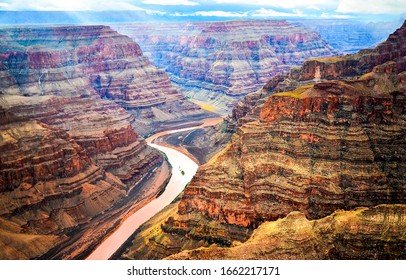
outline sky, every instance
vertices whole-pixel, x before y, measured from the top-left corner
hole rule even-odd
[[[137,11],[149,15],[162,16],[169,18],[187,20],[197,18],[201,19],[210,18],[238,19],[251,18],[292,18],[301,19],[312,18],[321,19],[325,18],[342,19],[351,19],[364,21],[397,20],[406,15],[406,0],[113,0],[0,0],[0,10],[7,11]]]

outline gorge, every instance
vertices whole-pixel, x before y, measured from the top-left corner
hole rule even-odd
[[[32,26],[0,28],[0,259],[253,259],[405,259],[406,237],[405,209],[406,179],[406,23],[376,47],[345,55],[305,24],[282,20],[234,20],[219,22],[165,23],[142,23],[78,26]],[[349,52],[360,47],[357,40],[348,40],[342,47]],[[321,23],[317,28],[326,32]]]
[[[389,36],[387,40],[373,49],[361,51],[353,55],[307,60],[301,68],[292,69],[288,75],[274,78],[260,91],[247,96],[234,110],[232,115],[238,122],[238,127],[229,144],[199,169],[192,181],[185,189],[181,198],[162,211],[137,231],[131,245],[122,252],[122,258],[129,259],[270,259],[274,258],[287,259],[404,259],[405,237],[405,142],[405,54],[406,23]]]
[[[1,258],[79,258],[90,250],[130,212],[136,210],[161,193],[172,168],[159,152],[149,147],[141,136],[170,127],[174,128],[201,123],[201,120],[214,115],[187,101],[170,83],[166,74],[151,65],[135,42],[105,26],[69,26],[57,27],[9,28],[0,30],[1,46],[0,86],[1,90],[2,128],[0,164],[1,176],[0,183],[2,206],[2,242],[5,246]],[[45,239],[37,250],[26,251],[27,247],[18,245],[21,241],[33,239]]]
[[[319,34],[308,28],[285,21],[267,20],[245,21],[236,21],[184,23],[144,23],[113,25],[116,29],[132,38],[140,44],[145,52],[157,66],[165,69],[173,82],[181,88],[184,94],[192,98],[206,102],[217,109],[220,113],[227,114],[241,97],[258,89],[273,76],[286,73],[293,65],[299,65],[306,59],[310,57],[327,56],[338,54],[326,41],[322,40]]]

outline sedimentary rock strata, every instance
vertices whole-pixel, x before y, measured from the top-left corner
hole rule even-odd
[[[126,195],[126,187],[119,179],[95,165],[87,155],[84,149],[80,146],[62,130],[54,128],[34,120],[22,120],[14,117],[3,109],[0,114],[10,116],[6,122],[3,117],[0,132],[0,198],[1,202],[0,213],[2,221],[2,243],[6,246],[4,258],[31,258],[42,254],[66,238],[62,233],[67,229],[89,222],[91,218],[108,209]],[[25,247],[17,241],[22,240],[38,240],[39,244]],[[9,229],[8,224],[13,224]],[[13,241],[8,242],[8,238]]]
[[[402,77],[402,72],[406,70],[405,61],[406,51],[404,46],[405,28],[403,27],[396,31],[384,42],[373,49],[363,50],[355,54],[343,56],[310,59],[304,62],[302,67],[294,67],[287,75],[279,75],[268,81],[265,86],[261,90],[249,94],[234,107],[228,119],[234,129],[238,123],[245,123],[259,117],[259,114],[263,105],[272,94],[279,92],[284,92],[291,91],[299,87],[313,84],[316,82],[320,82],[338,78],[348,80],[353,80],[369,72],[384,73],[398,73],[400,78]]]
[[[404,177],[406,148],[404,138],[406,129],[404,115],[406,98],[404,93],[377,93],[360,81],[351,84],[339,82],[322,83],[306,88],[299,88],[296,92],[280,93],[272,96],[262,108],[260,120],[242,125],[237,131],[228,147],[219,154],[207,165],[201,168],[191,184],[185,190],[179,209],[180,214],[196,211],[224,223],[245,226],[255,226],[265,220],[273,220],[286,215],[291,211],[300,210],[310,218],[318,218],[327,215],[337,209],[346,209],[357,206],[369,206],[381,203],[399,203],[405,200]],[[219,184],[228,191],[217,192]]]
[[[332,47],[345,53],[353,53],[362,49],[373,48],[379,43],[385,40],[402,22],[393,21],[391,22],[384,22],[364,24],[364,23],[356,21],[344,19],[315,19],[313,20],[305,20],[293,21],[296,23],[301,24],[318,32],[324,40],[326,40]]]
[[[244,95],[257,90],[274,75],[285,73],[294,65],[300,65],[307,57],[330,56],[336,52],[325,42],[321,39],[319,34],[306,28],[283,21],[260,20],[262,21],[240,21],[176,24],[144,24],[116,25],[115,28],[135,39],[142,47],[146,54],[150,56],[153,62],[160,67],[165,68],[170,75],[172,81],[186,89],[187,94],[195,98],[211,102],[227,112],[231,109],[230,104],[233,104]]]
[[[2,221],[2,248],[5,252],[4,258],[82,258],[114,228],[127,213],[140,207],[161,193],[170,168],[160,153],[149,147],[137,131],[147,133],[159,129],[162,121],[167,127],[183,125],[182,120],[187,117],[193,122],[208,115],[197,106],[190,103],[172,87],[165,73],[151,65],[135,42],[105,26],[40,27],[0,29],[0,92],[2,136],[0,140],[1,154],[0,165],[0,198],[3,209],[0,214]],[[38,247],[26,246],[26,240],[38,240]],[[10,238],[15,233],[15,240]]]
[[[39,96],[48,95],[68,97],[73,96],[79,96],[83,97],[97,95],[103,98],[113,100],[134,115],[135,129],[143,134],[147,134],[154,130],[158,129],[162,122],[178,124],[187,119],[198,119],[209,115],[196,105],[187,101],[171,84],[165,72],[151,65],[147,57],[143,56],[139,45],[126,36],[120,34],[105,26],[69,26],[61,27],[13,28],[0,30],[1,46],[0,59],[1,63],[0,70],[2,93],[9,95]]]
[[[253,248],[249,242],[239,245],[235,241],[246,241],[252,230],[258,228],[259,232],[277,228],[277,234],[270,239],[264,238],[264,250],[257,254],[246,254],[247,258],[404,258],[404,205],[406,201],[406,91],[404,42],[406,37],[405,24],[374,50],[362,51],[354,56],[352,73],[348,74],[348,65],[338,69],[337,75],[343,74],[343,80],[329,80],[325,77],[318,78],[303,68],[291,71],[290,76],[274,78],[263,90],[248,96],[231,117],[239,120],[236,132],[227,147],[199,169],[191,183],[186,187],[178,204],[166,212],[167,218],[159,220],[160,229],[141,233],[148,235],[148,239],[140,239],[135,235],[134,243],[139,250],[129,249],[124,256],[128,258],[140,258],[140,251],[152,258],[160,258],[215,243],[220,246],[227,247],[237,244],[235,249],[202,249],[181,253],[173,258],[228,258],[228,253]],[[387,217],[393,221],[388,240],[381,228],[381,220]],[[328,239],[313,251],[306,250],[317,245],[318,237]],[[340,58],[332,58],[333,64],[344,60]],[[285,238],[285,230],[294,232]],[[340,224],[342,220],[349,218],[349,223]],[[300,73],[295,80],[291,73]],[[352,210],[362,206],[370,209]],[[324,227],[333,227],[324,233]],[[380,204],[390,204],[386,206],[373,207]],[[341,209],[350,211],[333,213]],[[297,210],[302,214],[289,214]],[[283,219],[276,223],[263,223]],[[389,253],[381,248],[391,248]],[[315,231],[304,230],[314,227]],[[302,239],[310,242],[299,243]]]
[[[392,205],[381,205],[370,208],[359,208],[355,210],[345,211],[339,210],[324,218],[316,220],[308,220],[301,212],[292,212],[286,217],[273,222],[264,222],[245,243],[236,243],[228,249],[217,246],[186,251],[170,256],[168,259],[267,259],[314,259],[318,260],[325,259],[405,259],[406,235],[405,237],[406,226],[405,222],[406,206],[398,204]]]
[[[30,97],[5,95],[3,99],[3,105],[17,115],[32,119],[36,119],[55,127],[63,129],[79,144],[84,148],[96,164],[120,178],[130,189],[157,164],[162,163],[162,158],[159,153],[148,147],[143,139],[133,130],[134,116],[128,113],[116,103],[96,97],[60,97],[48,96]]]
[[[291,72],[290,77],[296,80],[303,81],[315,79],[316,81],[324,79],[348,78],[358,76],[372,71],[374,67],[392,61],[396,63],[406,55],[406,51],[405,36],[406,32],[405,23],[403,26],[390,35],[387,40],[377,46],[376,48],[363,50],[355,54],[338,57],[315,59],[311,59],[305,62],[301,68]],[[399,63],[400,68],[398,72],[404,67],[404,61],[401,66]]]

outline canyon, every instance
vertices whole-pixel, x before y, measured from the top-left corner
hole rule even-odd
[[[166,23],[143,23],[83,26],[26,26],[0,29],[0,259],[350,259],[405,259],[406,135],[406,22],[376,47],[354,51],[376,42],[385,31],[384,26],[374,35],[364,26],[352,29],[354,34],[339,46],[340,36],[353,23],[346,21],[333,21],[338,24],[328,32],[325,23],[319,21],[297,22],[281,20],[234,20],[221,22]]]
[[[0,171],[1,229],[2,259],[27,258],[80,258],[85,255],[128,215],[158,196],[164,189],[172,169],[162,154],[147,145],[142,136],[161,130],[199,124],[206,118],[216,116],[185,99],[171,84],[165,72],[151,65],[136,43],[106,26],[57,26],[51,27],[7,28],[0,30],[0,98],[1,114]],[[23,246],[31,240],[38,240],[38,245]]]
[[[179,199],[168,206],[136,231],[131,244],[121,251],[121,259],[268,259],[272,258],[293,259],[404,259],[405,233],[406,159],[406,48],[406,22],[374,49],[362,50],[356,54],[337,57],[309,59],[302,66],[291,70],[288,74],[274,77],[261,89],[246,96],[233,110],[230,119],[235,121],[236,130],[227,146],[200,168]]]
[[[237,101],[248,93],[260,89],[269,79],[278,74],[283,74],[288,72],[292,66],[300,64],[309,57],[329,56],[340,53],[335,50],[314,31],[301,25],[291,23],[281,20],[234,20],[236,21],[183,23],[143,23],[112,25],[116,30],[133,38],[157,66],[166,70],[172,82],[179,87],[186,96],[207,103],[221,114],[228,114]]]
[[[366,48],[374,48],[379,43],[384,42],[390,33],[403,23],[403,20],[387,22],[373,23],[366,23],[355,21],[348,19],[315,19],[313,20],[302,20],[292,21],[292,22],[303,25],[318,32],[322,38],[328,42],[332,47],[344,53],[354,53]]]

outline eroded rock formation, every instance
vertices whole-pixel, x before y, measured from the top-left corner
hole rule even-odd
[[[252,249],[250,241],[240,245],[234,241],[245,242],[256,227],[258,232],[275,229],[269,236],[263,235],[254,242],[268,244],[258,253],[246,254],[247,258],[404,258],[404,205],[406,201],[406,102],[405,55],[406,23],[374,50],[362,51],[351,59],[352,70],[340,63],[348,59],[332,58],[332,66],[341,69],[334,78],[344,77],[339,80],[328,80],[323,68],[319,77],[304,69],[315,60],[307,61],[301,69],[293,70],[289,76],[275,78],[261,91],[250,95],[234,114],[235,118],[240,120],[236,131],[227,147],[199,169],[195,177],[185,190],[179,202],[156,218],[160,227],[135,235],[134,246],[125,252],[124,257],[129,258],[160,258],[215,243],[225,247],[239,245],[232,249],[200,249],[196,251],[179,253],[175,258],[226,258],[241,248]],[[388,233],[391,237],[387,239],[380,220],[388,218],[394,222]],[[316,245],[319,236],[328,240],[311,252],[300,254],[303,249]],[[329,222],[332,228],[324,233],[323,229]],[[293,234],[286,237],[280,233],[287,230]],[[348,223],[340,224],[341,219],[351,219]],[[331,214],[342,208],[349,211]],[[303,238],[310,243],[294,242]],[[362,206],[370,209],[352,210]],[[379,251],[384,247],[394,251]],[[297,210],[302,214],[289,214]],[[263,93],[269,96],[265,102]],[[269,224],[263,222],[280,220]],[[314,231],[305,230],[314,226]],[[254,233],[250,240],[257,238]],[[359,247],[353,249],[355,242]],[[292,238],[292,244],[286,244]],[[367,242],[360,242],[364,237]],[[390,205],[374,207],[381,204]]]
[[[366,24],[361,22],[345,19],[315,19],[313,20],[299,20],[294,22],[305,26],[318,32],[324,40],[326,40],[332,47],[345,53],[353,53],[363,49],[372,48],[376,46],[379,43],[385,40],[403,21],[394,21],[371,23]]]
[[[223,22],[167,24],[143,23],[113,26],[119,31],[135,39],[156,65],[165,69],[170,74],[171,80],[185,89],[185,94],[211,103],[227,113],[236,101],[248,93],[260,89],[272,76],[288,72],[292,65],[299,65],[306,59],[310,57],[329,56],[336,53],[326,42],[321,39],[319,34],[306,28],[283,21],[259,20],[257,21],[233,21]]]
[[[170,168],[160,153],[149,147],[136,130],[145,133],[168,127],[181,125],[184,118],[190,118],[192,123],[209,114],[189,102],[172,87],[165,73],[151,65],[135,42],[105,26],[40,27],[0,29],[0,88],[1,118],[0,161],[1,239],[3,258],[82,258],[116,226],[124,216],[145,204],[163,191]],[[38,240],[38,245],[27,246],[29,240]]]
[[[62,27],[13,28],[0,30],[1,48],[0,66],[1,76],[1,85],[3,93],[9,95],[38,96],[48,95],[68,97],[84,97],[97,95],[103,98],[113,100],[135,116],[133,123],[135,129],[140,133],[145,135],[159,128],[164,121],[165,128],[172,124],[174,126],[201,119],[210,115],[198,106],[187,101],[171,84],[165,72],[151,65],[147,57],[143,56],[139,45],[126,36],[120,34],[105,26],[70,26]]]
[[[246,242],[242,243],[235,242],[230,248],[215,246],[188,251],[170,256],[168,259],[241,259],[247,260],[252,259],[256,260],[261,259],[313,259],[317,260],[330,259],[405,259],[406,235],[405,237],[406,225],[405,220],[406,208],[404,204],[394,204],[390,205],[380,205],[369,208],[361,208],[345,211],[339,210],[324,218],[316,220],[309,220],[300,212],[293,212],[283,218],[273,222],[266,222],[260,225]]]
[[[15,119],[11,118],[6,121],[2,120],[0,132],[0,168],[1,172],[0,181],[1,218],[4,225],[13,224],[12,228],[2,227],[2,242],[6,247],[3,251],[2,258],[34,257],[46,252],[44,248],[27,253],[25,246],[18,245],[18,239],[31,238],[35,239],[54,240],[42,246],[49,249],[65,239],[62,234],[58,239],[55,235],[63,233],[65,229],[71,228],[88,222],[91,218],[108,209],[126,195],[126,187],[119,179],[95,165],[87,155],[84,149],[80,146],[62,130],[54,128],[34,120]],[[16,235],[9,233],[9,237],[12,241],[7,245],[7,234],[10,230],[15,231]],[[10,114],[3,109],[0,114]]]

